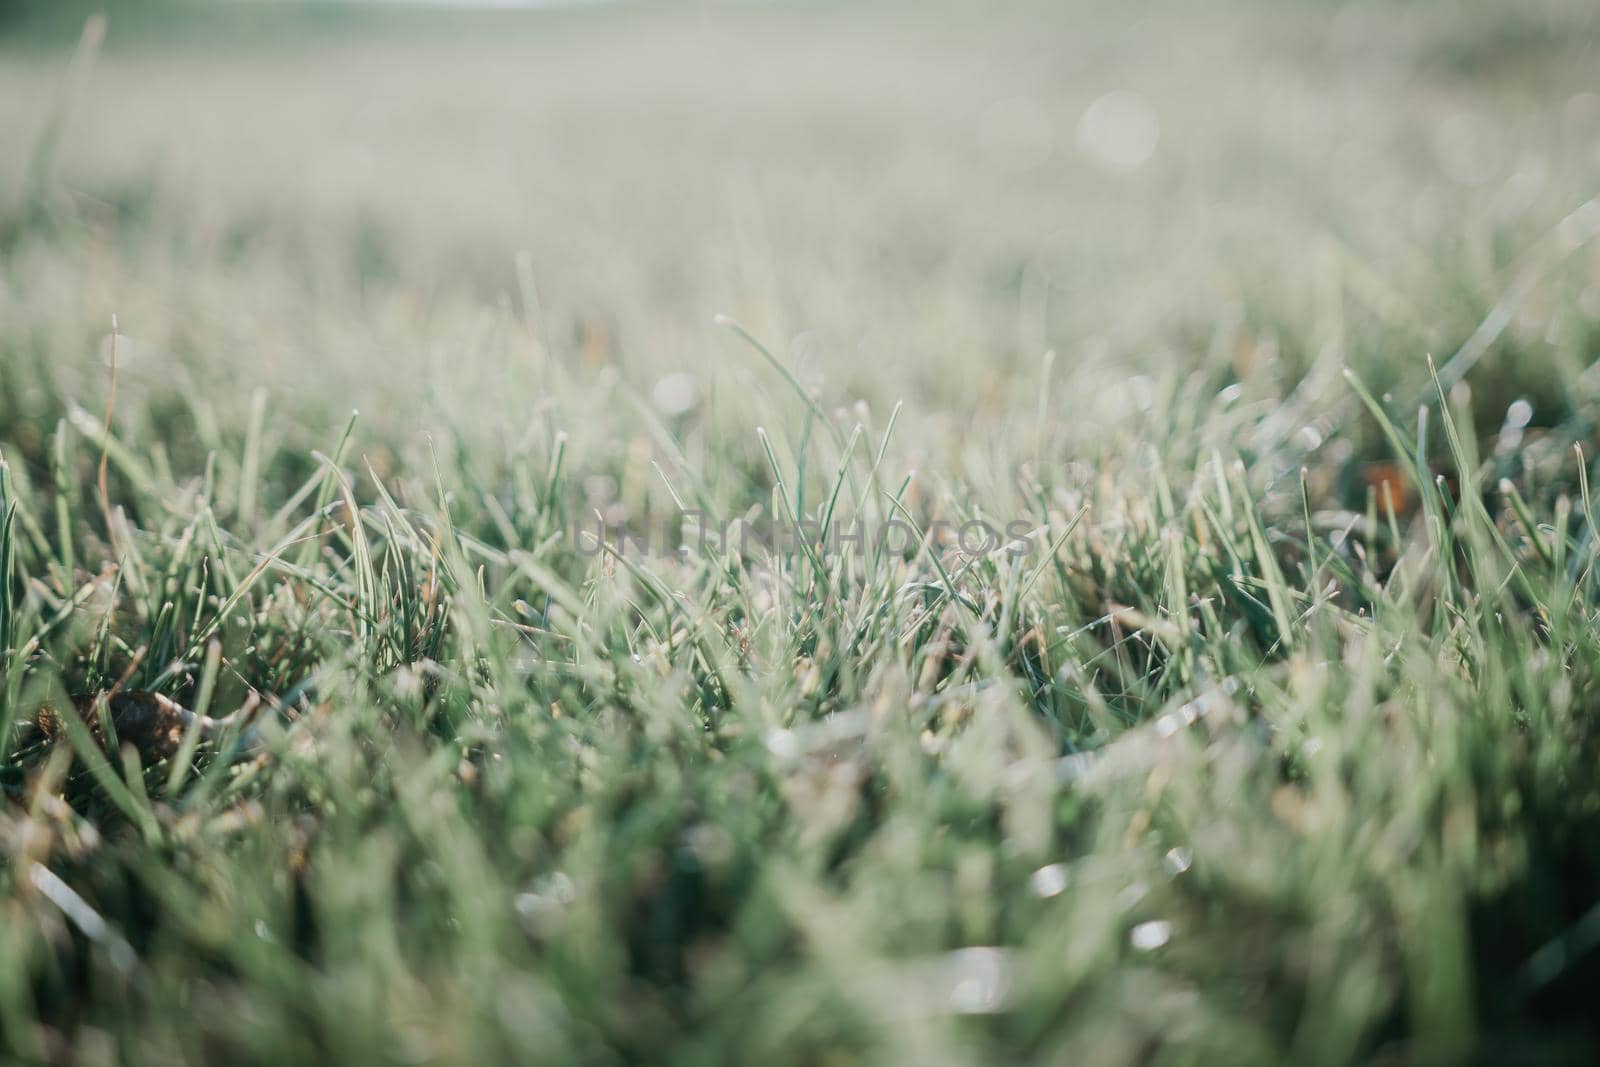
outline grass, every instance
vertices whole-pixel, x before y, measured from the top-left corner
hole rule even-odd
[[[1139,23],[1110,8],[788,7],[440,14],[242,9],[178,24],[114,10],[104,48],[78,53],[63,21],[40,17],[0,42],[0,132],[21,145],[0,214],[0,1044],[10,1060],[56,1062],[1109,1062],[1589,1061],[1599,1040],[1588,997],[1600,965],[1600,512],[1594,499],[1600,299],[1595,19],[1581,4],[1157,6]],[[915,542],[641,551],[574,538],[599,513],[609,529],[800,521],[838,532],[902,522]],[[109,690],[160,691],[200,713],[254,715],[158,761],[96,745],[93,697]],[[1100,166],[1079,117],[1110,90],[1134,91],[1160,122],[1156,152],[1132,172]],[[1029,553],[963,551],[958,527],[973,520],[1027,532]],[[48,744],[32,724],[43,704],[63,711],[64,738]]]

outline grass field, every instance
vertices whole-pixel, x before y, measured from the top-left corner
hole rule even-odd
[[[245,3],[111,10],[108,23],[26,4],[0,26],[0,1058],[49,1063],[1320,1063],[1591,1062],[1600,1049],[1600,509],[1600,12],[1582,2],[1008,4],[597,5],[525,12]],[[128,697],[156,693],[221,721],[165,749],[111,743]],[[737,519],[765,536],[701,539]]]

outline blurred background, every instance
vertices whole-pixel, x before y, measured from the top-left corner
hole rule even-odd
[[[764,408],[773,380],[711,320],[733,315],[832,405],[908,403],[935,454],[976,426],[1004,436],[1037,405],[1042,357],[1052,350],[1063,409],[1054,443],[1077,448],[1164,395],[1210,399],[1232,384],[1259,401],[1325,404],[1346,361],[1383,388],[1420,379],[1425,354],[1447,360],[1518,285],[1514,320],[1472,370],[1490,424],[1514,395],[1532,399],[1535,426],[1574,415],[1573,384],[1594,358],[1600,296],[1583,207],[1600,187],[1600,86],[1595,6],[1578,0],[1258,3],[589,3],[479,6],[412,3],[57,4],[10,0],[0,27],[0,134],[4,141],[4,417],[18,439],[44,441],[69,397],[97,407],[109,315],[121,322],[130,414],[197,464],[207,443],[243,421],[254,389],[268,390],[279,445],[321,448],[352,406],[402,450],[424,429],[452,427],[511,448],[541,416],[603,453],[612,411],[645,409],[683,429],[748,437],[753,422],[797,418]],[[104,38],[81,42],[90,12],[105,11]],[[552,417],[558,393],[582,419]]]

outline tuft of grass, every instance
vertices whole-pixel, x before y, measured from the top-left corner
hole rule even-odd
[[[708,9],[692,34],[655,10],[360,15],[333,56],[302,37],[338,10],[238,15],[275,33],[247,40],[218,17],[198,51],[151,19],[74,70],[72,122],[0,90],[0,122],[37,136],[48,165],[20,177],[0,232],[0,1050],[20,1062],[1220,1062],[1593,1058],[1600,882],[1600,515],[1589,491],[1596,422],[1597,128],[1571,34],[1586,13],[1553,2],[1521,21],[1466,5],[1444,12],[1231,3],[1199,19],[1170,4],[1134,28],[1099,6],[981,16],[953,6],[910,27],[895,6]],[[1105,171],[1075,139],[1085,109],[1112,90],[1135,91],[1161,120],[1159,150],[1138,172]],[[108,692],[157,691],[228,726],[190,730],[165,762],[110,744]],[[0,86],[44,94],[70,57],[39,37],[1,43]],[[1455,65],[1505,40],[1542,63],[1501,65],[1464,85]],[[1347,36],[1372,22],[1391,76],[1346,55]],[[737,522],[810,528],[816,538],[740,542]],[[1244,68],[1271,90],[1241,102],[1218,71]],[[976,550],[961,532],[977,522],[1005,532]],[[61,711],[56,744],[34,721],[44,705]],[[189,111],[196,84],[230,103]]]

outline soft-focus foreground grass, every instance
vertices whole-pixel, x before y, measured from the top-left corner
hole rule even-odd
[[[985,17],[952,5],[622,9],[454,15],[232,5],[163,22],[113,13],[104,50],[72,62],[77,22],[35,14],[0,41],[0,455],[0,701],[0,1039],[6,1059],[72,1061],[1268,1062],[1592,1057],[1600,917],[1600,515],[1586,485],[1600,407],[1600,107],[1589,5],[1460,3],[1011,9]],[[715,517],[1030,521],[1035,553],[966,555],[941,536],[906,552],[583,556],[563,532],[585,516],[660,524],[684,505]],[[226,737],[174,765],[37,742],[35,710],[120,683],[223,714],[260,695],[256,745]],[[120,324],[112,431],[105,434],[112,314]]]

